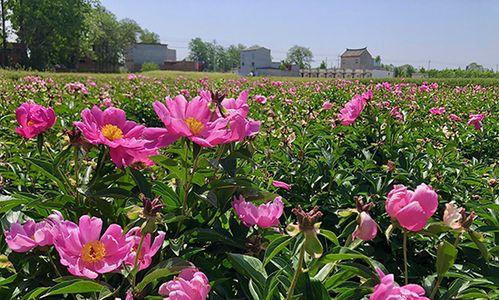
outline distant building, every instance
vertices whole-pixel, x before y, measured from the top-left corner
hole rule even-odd
[[[419,79],[422,78],[426,78],[428,77],[427,74],[419,72],[414,72],[416,73],[412,73],[411,78]]]
[[[89,72],[108,73],[117,72],[119,67],[118,65],[109,64],[107,63],[105,64],[99,63],[95,60],[89,57],[83,57],[78,59],[75,66],[75,70],[79,72]],[[69,71],[67,70],[63,68],[64,69],[58,70],[61,71]]]
[[[299,71],[302,77],[328,78],[339,78],[343,79],[362,78],[390,78],[395,76],[392,71],[383,70],[379,69],[368,70],[362,69],[336,69],[338,68],[324,69],[315,68],[313,69],[303,69]]]
[[[165,70],[186,71],[190,71],[197,72],[201,71],[202,67],[202,64],[198,62],[192,61],[188,61],[182,60],[184,61],[166,61],[161,67],[160,65],[160,69]]]
[[[167,48],[169,47],[165,44],[155,43],[135,43],[126,51],[125,56],[125,66],[128,70],[132,72],[139,71],[144,63],[149,62],[157,64],[160,68],[168,61],[176,61],[176,50]]]
[[[356,49],[349,49],[347,48],[345,52],[341,55],[341,62],[340,69],[351,69],[353,70],[357,69],[366,70],[370,70],[374,69],[374,60],[370,53],[368,52],[367,47]]]
[[[367,47],[357,49],[347,49],[341,56],[341,61],[340,68],[320,69],[321,68],[305,69],[300,70],[300,74],[302,77],[335,78],[389,78],[394,77],[394,72],[383,69],[379,63],[375,63],[370,53],[368,52]]]
[[[272,62],[270,49],[264,47],[254,46],[241,51],[240,58],[240,67],[238,73],[245,76],[249,75],[258,76],[300,76],[299,67],[295,65],[289,65],[281,68],[281,62]]]

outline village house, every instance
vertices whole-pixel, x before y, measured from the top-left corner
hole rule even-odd
[[[301,77],[343,78],[384,78],[395,77],[392,71],[385,70],[375,63],[373,58],[366,47],[363,48],[355,49],[346,49],[344,53],[341,55],[340,68],[321,69],[317,68],[300,70]]]
[[[176,50],[172,49],[169,49],[167,44],[153,43],[135,43],[126,51],[125,56],[125,66],[129,71],[134,72],[139,71],[144,63],[153,63],[157,65],[162,70],[165,62],[176,61]]]
[[[241,75],[245,76],[249,75],[254,76],[300,76],[299,68],[295,65],[281,66],[281,62],[272,62],[271,54],[271,50],[267,48],[258,46],[254,46],[241,51],[240,58],[240,67],[238,73]]]
[[[341,56],[341,60],[340,69],[347,69],[358,70],[356,69],[365,70],[370,70],[374,69],[374,60],[373,58],[367,49],[367,47],[356,49],[346,49],[345,51]]]

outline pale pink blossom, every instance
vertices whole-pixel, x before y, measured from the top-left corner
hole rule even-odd
[[[270,202],[256,206],[253,203],[245,201],[244,197],[242,195],[237,198],[237,196],[232,203],[234,210],[238,216],[245,226],[250,227],[256,225],[261,228],[265,228],[277,226],[279,223],[279,219],[283,212],[284,205],[280,197],[276,197],[272,202]]]
[[[438,206],[438,195],[431,187],[423,183],[418,186],[415,191],[408,190],[404,185],[395,185],[388,195],[385,205],[386,211],[390,216],[398,221],[401,226],[410,231],[419,231],[424,228],[425,225],[429,219],[435,212]]]

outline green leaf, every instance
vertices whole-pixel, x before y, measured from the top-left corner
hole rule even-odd
[[[48,287],[41,287],[33,290],[27,294],[22,297],[21,300],[26,300],[39,299],[41,295],[51,288]]]
[[[321,257],[323,252],[323,248],[315,232],[304,232],[305,238],[304,244],[305,250],[309,255],[315,258],[319,258]]]
[[[490,261],[491,256],[488,250],[484,244],[481,241],[483,238],[480,233],[470,230],[469,233],[471,240],[475,243],[479,250],[483,258],[488,261],[489,259]]]
[[[2,279],[0,279],[0,286],[2,286],[7,285],[11,283],[16,279],[17,275],[18,274],[13,274],[15,275],[12,275],[6,278]]]
[[[27,158],[27,161],[31,163],[36,169],[40,171],[48,178],[54,181],[60,189],[66,193],[67,191],[66,187],[61,178],[60,178],[53,174],[55,174],[59,173],[55,171],[52,164],[46,161],[41,160],[32,158]]]
[[[323,229],[320,229],[319,234],[325,237],[336,245],[339,246],[339,242],[337,237],[335,233],[331,231]]]
[[[268,246],[265,252],[263,266],[265,266],[270,262],[272,258],[285,248],[290,242],[292,239],[291,237],[286,235],[287,236],[282,236],[273,240]]]
[[[146,275],[144,277],[141,282],[137,284],[136,289],[141,292],[148,284],[156,280],[178,273],[182,270],[193,266],[191,264],[179,258],[173,258],[166,261],[160,263]]]
[[[437,257],[436,266],[437,272],[439,276],[444,276],[447,271],[452,267],[457,256],[458,251],[457,250],[453,245],[446,241],[443,241],[439,246],[437,252]]]
[[[262,293],[261,292],[258,286],[254,284],[254,282],[251,278],[248,285],[249,291],[254,300],[259,300],[263,299]]]
[[[168,211],[172,211],[180,207],[180,202],[178,196],[173,190],[171,187],[166,184],[162,182],[156,182],[152,190],[157,196],[160,196],[166,210]]]
[[[108,292],[109,288],[95,281],[79,279],[80,280],[76,280],[64,282],[58,284],[49,289],[42,297],[65,294],[77,294],[93,292],[104,292],[102,291]]]
[[[138,187],[140,192],[145,196],[149,198],[153,198],[154,197],[151,190],[151,185],[147,179],[141,172],[141,171],[133,169],[129,169],[132,176]]]
[[[234,269],[245,276],[252,279],[262,287],[265,286],[265,283],[267,276],[266,270],[264,268],[262,262],[258,259],[254,257],[241,254],[229,253],[228,257],[231,262]]]

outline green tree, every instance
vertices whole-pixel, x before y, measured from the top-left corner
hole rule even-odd
[[[74,66],[76,62],[80,47],[80,42],[85,32],[85,17],[91,7],[91,0],[38,0],[34,1],[18,0],[11,0],[9,3],[12,9],[11,22],[19,41],[27,46],[29,53],[29,66],[38,69],[43,69],[59,64],[68,67]]]
[[[207,70],[213,67],[213,62],[211,57],[210,59],[210,55],[211,51],[209,43],[205,43],[201,38],[193,38],[189,43],[188,47],[189,51],[188,59],[202,63],[203,70]]]
[[[319,69],[327,69],[327,65],[325,61],[321,61],[321,63],[319,67]]]
[[[121,41],[123,43],[123,47],[126,48],[130,47],[132,44],[137,43],[139,35],[141,37],[143,33],[143,31],[141,27],[137,24],[137,22],[131,19],[126,18],[119,21],[119,25],[118,28]]]
[[[296,45],[289,49],[286,60],[291,63],[297,65],[301,68],[308,68],[313,60],[313,55],[312,51],[308,48]]]
[[[129,22],[120,23],[113,14],[108,11],[102,6],[96,6],[89,15],[87,20],[89,23],[89,33],[87,42],[90,46],[90,56],[95,59],[100,66],[116,66],[121,62],[126,48],[135,41],[133,37],[136,36],[134,30],[130,30],[131,27]]]
[[[140,37],[140,41],[143,43],[160,43],[160,36],[156,33],[150,31],[146,29],[145,29],[141,32]]]
[[[240,65],[240,59],[241,51],[247,48],[244,45],[240,44],[236,45],[231,45],[227,48],[226,52],[228,63],[230,69],[238,68]]]

